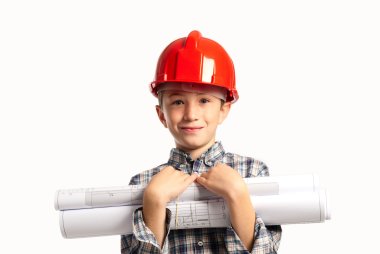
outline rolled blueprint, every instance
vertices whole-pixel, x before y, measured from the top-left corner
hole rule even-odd
[[[330,208],[325,190],[285,193],[280,195],[250,196],[256,211],[257,215],[262,218],[266,225],[275,225],[324,222],[326,220],[330,219]],[[133,205],[127,206],[108,207],[87,209],[67,210],[60,212],[60,226],[63,237],[68,238],[74,238],[113,235],[131,234],[133,232],[132,217],[135,210],[142,205]],[[169,203],[167,208],[171,210],[171,230],[189,228],[220,227],[226,227],[230,225],[228,211],[226,205],[222,199],[210,199],[212,200],[194,201],[186,201],[174,203]]]
[[[60,210],[77,209],[103,207],[115,206],[134,205],[142,203],[143,193],[145,186],[143,185],[114,187],[98,188],[89,188],[75,189],[57,190],[55,197],[55,209]],[[317,176],[313,174],[305,174],[303,175],[273,176],[267,177],[244,178],[249,190],[249,193],[254,196],[258,196],[277,195],[292,192],[316,191],[319,187],[319,180]],[[207,190],[202,186],[193,183],[178,197],[178,201],[190,201],[216,199],[219,198]]]

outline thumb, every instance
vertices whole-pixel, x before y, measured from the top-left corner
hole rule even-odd
[[[192,174],[185,180],[185,184],[188,185],[189,185],[195,181],[196,181],[197,177],[198,179],[198,174],[194,173]]]
[[[207,186],[207,179],[201,176],[198,176],[196,180],[196,182],[200,184],[205,187]]]

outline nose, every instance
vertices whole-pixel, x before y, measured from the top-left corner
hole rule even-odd
[[[190,103],[185,106],[184,119],[184,120],[189,121],[194,121],[198,120],[199,116],[199,107],[196,106],[196,104]]]

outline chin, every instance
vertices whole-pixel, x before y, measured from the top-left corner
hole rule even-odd
[[[181,146],[186,148],[190,150],[195,150],[206,146],[211,143],[209,142],[211,141],[194,140],[187,140],[182,142],[181,141]]]

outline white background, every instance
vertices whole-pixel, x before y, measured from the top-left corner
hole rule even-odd
[[[0,155],[1,180],[0,253],[119,253],[119,236],[75,239],[62,239],[59,228],[58,215],[53,206],[54,192],[59,189],[126,185],[133,174],[165,162],[173,145],[172,138],[156,118],[154,107],[156,101],[147,89],[152,80],[157,59],[164,47],[175,39],[187,36],[191,30],[198,29],[203,35],[221,43],[230,54],[235,63],[240,100],[235,104],[229,117],[219,130],[218,137],[228,151],[251,156],[266,162],[273,175],[316,173],[330,193],[332,201],[332,220],[319,224],[288,225],[283,227],[283,237],[279,253],[369,253],[377,246],[378,238],[374,235],[379,228],[377,202],[380,141],[379,129],[380,7],[373,1],[77,1],[1,1],[0,6]]]

